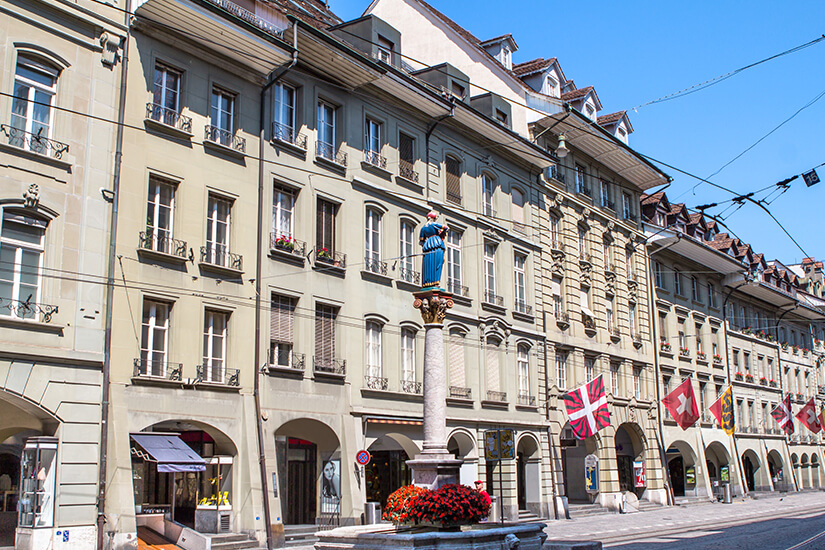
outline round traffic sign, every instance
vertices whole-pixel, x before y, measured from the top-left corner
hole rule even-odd
[[[371,458],[370,453],[366,450],[360,450],[356,455],[356,461],[359,465],[364,466],[370,462]]]

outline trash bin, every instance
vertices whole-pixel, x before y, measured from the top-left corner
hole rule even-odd
[[[381,504],[377,502],[366,502],[365,513],[365,524],[375,524],[380,523],[382,519],[382,515]]]
[[[497,501],[497,496],[493,495],[490,495],[491,501],[491,505],[489,514],[487,520],[489,522],[500,522],[500,510]]]
[[[732,503],[731,487],[729,483],[725,483],[723,487],[723,503],[730,504]]]

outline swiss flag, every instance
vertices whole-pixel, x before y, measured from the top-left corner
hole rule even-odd
[[[691,379],[689,377],[662,399],[662,403],[667,409],[680,427],[685,430],[695,424],[699,418],[699,414]]]
[[[816,406],[812,397],[795,416],[812,432],[815,434],[820,432],[823,429],[816,411]]]
[[[783,430],[788,434],[793,434],[794,432],[792,408],[791,407],[791,395],[789,394],[772,410],[771,414]]]
[[[579,439],[584,439],[595,434],[599,430],[610,425],[610,418],[602,375],[588,383],[563,395],[563,397],[573,433]]]

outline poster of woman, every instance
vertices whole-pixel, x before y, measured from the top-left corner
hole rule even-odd
[[[340,498],[341,494],[340,487],[340,459],[331,459],[324,463],[322,474],[322,496],[325,498]]]

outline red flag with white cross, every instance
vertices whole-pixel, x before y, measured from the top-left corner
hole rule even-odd
[[[679,426],[684,430],[694,425],[699,418],[699,413],[692,384],[692,380],[688,378],[662,399],[662,404],[665,406]]]
[[[601,375],[584,385],[563,395],[563,397],[573,433],[579,439],[584,439],[595,434],[599,430],[610,425],[610,415],[603,381]]]
[[[809,430],[815,434],[820,432],[823,429],[816,411],[816,406],[812,397],[795,416],[800,420],[802,424],[806,426]]]
[[[771,412],[772,417],[776,420],[780,427],[788,434],[793,434],[794,432],[792,407],[791,404],[791,394],[789,393]]]

